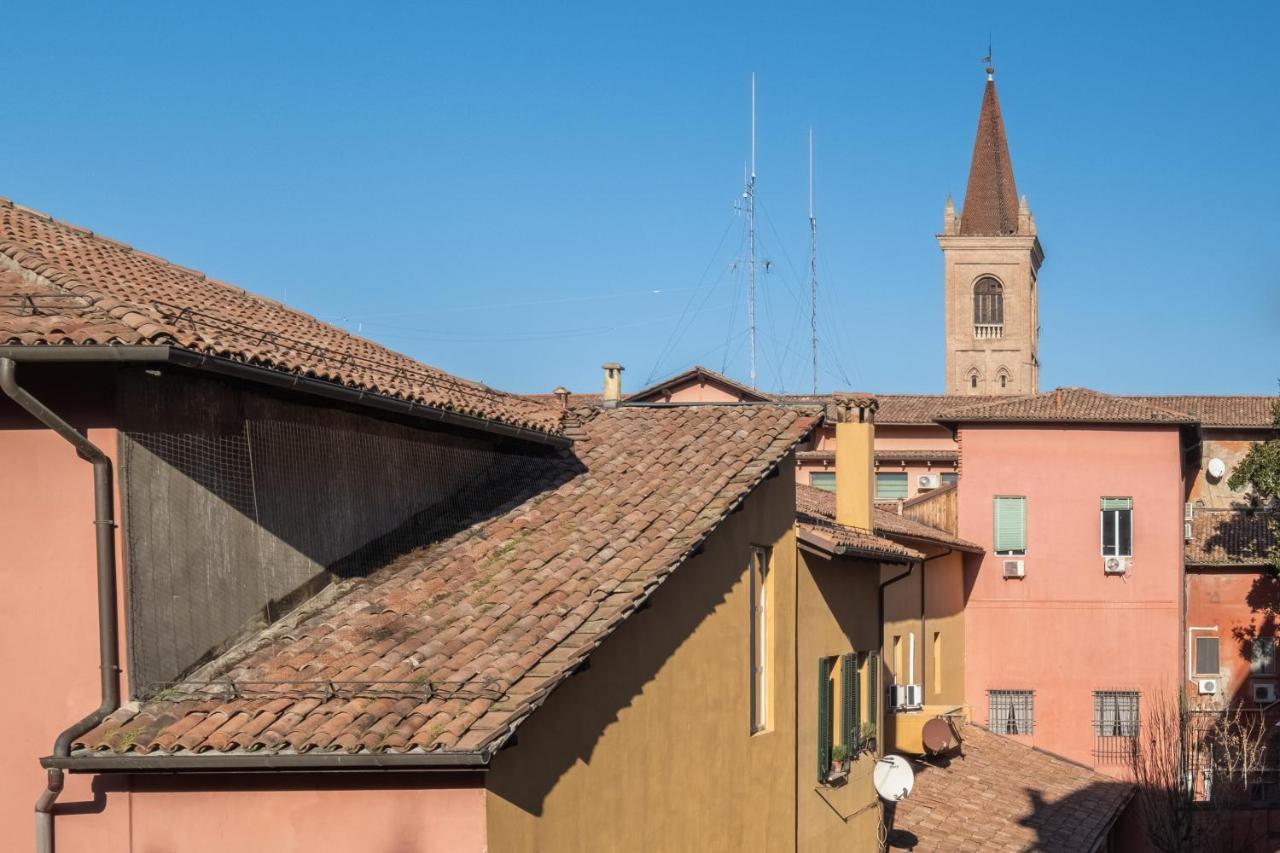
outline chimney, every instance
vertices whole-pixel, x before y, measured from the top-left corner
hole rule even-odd
[[[557,399],[561,411],[567,411],[569,407],[570,392],[562,386],[557,386],[552,393]]]
[[[621,403],[621,378],[624,368],[620,363],[610,362],[601,366],[604,371],[603,404],[606,408],[615,408]]]
[[[869,531],[873,529],[872,515],[874,472],[874,416],[879,403],[873,396],[859,395],[838,395],[834,398],[836,418],[836,522],[841,525]]]

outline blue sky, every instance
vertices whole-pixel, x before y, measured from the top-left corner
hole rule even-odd
[[[748,375],[741,268],[733,269],[744,226],[734,212],[748,152],[749,73],[759,73],[759,231],[773,270],[761,280],[760,386],[772,390],[808,390],[806,131],[815,128],[821,260],[821,387],[940,393],[943,381],[941,256],[935,241],[946,193],[962,197],[983,82],[981,59],[990,32],[1019,191],[1028,195],[1048,257],[1041,274],[1042,388],[1077,384],[1122,393],[1274,393],[1280,372],[1280,52],[1273,49],[1280,8],[1273,3],[1204,4],[848,3],[779,4],[233,4],[21,5],[7,11],[6,79],[0,194],[313,313],[447,370],[516,391],[597,390],[602,361],[622,361],[630,389],[699,362],[743,380]]]

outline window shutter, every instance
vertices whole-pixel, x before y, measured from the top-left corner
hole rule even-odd
[[[857,653],[844,654],[841,659],[841,673],[842,693],[841,716],[842,731],[844,732],[843,743],[852,751],[858,748],[859,723],[857,715],[859,693]]]
[[[830,717],[830,683],[831,663],[828,658],[820,658],[818,669],[818,736],[817,740],[818,758],[818,778],[820,782],[825,782],[830,769],[832,744],[831,734],[832,728]]]
[[[880,665],[877,651],[870,651],[867,658],[868,678],[867,719],[876,729],[878,734],[878,709],[879,671]]]
[[[1114,510],[1127,510],[1132,509],[1133,502],[1131,498],[1101,498],[1101,508],[1103,511]]]
[[[1026,499],[1022,497],[995,497],[995,551],[1014,551],[1026,549]]]
[[[748,568],[749,580],[749,680],[750,706],[749,731],[753,733],[758,730],[759,713],[758,702],[758,686],[759,672],[757,624],[758,619],[757,560],[756,552],[752,550]]]

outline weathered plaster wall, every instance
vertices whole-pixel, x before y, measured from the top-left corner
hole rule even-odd
[[[1229,507],[1242,502],[1244,494],[1230,489],[1227,482],[1235,468],[1253,444],[1271,437],[1270,430],[1233,430],[1206,428],[1203,434],[1199,467],[1192,475],[1188,500],[1207,507]],[[1226,467],[1226,472],[1220,479],[1211,478],[1208,473],[1208,463],[1215,457],[1221,459]]]
[[[497,754],[488,777],[488,841],[494,851],[521,851],[784,850],[793,848],[795,828],[795,598],[794,479],[792,466],[785,463],[781,476],[765,481],[707,542],[704,552],[682,565],[653,595],[650,606],[630,617],[592,656],[590,667],[558,687],[540,710],[519,728],[517,744]],[[749,549],[752,544],[773,546],[774,631],[771,657],[772,721],[766,732],[751,735],[749,689],[750,612],[747,573]]]
[[[1203,569],[1188,570],[1186,577],[1187,629],[1190,637],[1217,637],[1219,641],[1219,665],[1217,692],[1212,696],[1200,696],[1191,665],[1182,672],[1182,680],[1194,701],[1220,707],[1230,700],[1242,700],[1246,707],[1255,707],[1249,685],[1253,681],[1277,684],[1277,675],[1251,677],[1252,642],[1256,637],[1276,637],[1280,612],[1280,581],[1263,570]],[[1194,664],[1194,643],[1189,648]],[[1191,632],[1191,628],[1211,628]]]
[[[1181,662],[1182,491],[1179,434],[1176,428],[993,426],[964,426],[961,437],[964,484],[959,491],[959,535],[989,549],[972,575],[966,614],[966,692],[978,722],[986,722],[988,689],[1034,689],[1035,733],[1023,740],[1093,767],[1093,690],[1137,690],[1149,697],[1155,689],[1175,690]],[[1027,496],[1028,541],[1025,579],[1003,579],[1000,558],[992,552],[994,495]],[[1100,553],[1099,500],[1103,496],[1131,496],[1134,501],[1134,558],[1129,574],[1105,576]],[[1119,768],[1108,765],[1097,769],[1118,773]]]
[[[875,850],[879,815],[871,774],[876,760],[873,754],[864,755],[851,764],[848,782],[837,787],[820,784],[817,775],[818,713],[818,668],[820,659],[852,652],[878,651],[880,637],[877,629],[880,564],[845,558],[827,559],[801,550],[799,566],[797,659],[795,664],[797,723],[796,757],[797,851]],[[864,665],[860,691],[865,700],[870,682]],[[883,701],[877,701],[878,717],[883,711]],[[878,684],[884,685],[883,666]],[[883,731],[878,718],[877,732]]]

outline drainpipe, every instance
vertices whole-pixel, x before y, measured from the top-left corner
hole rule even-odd
[[[112,462],[102,450],[18,384],[16,377],[16,364],[12,359],[0,357],[0,390],[45,426],[55,431],[75,448],[79,456],[94,465],[95,520],[101,690],[101,705],[87,716],[62,732],[56,739],[53,754],[58,757],[69,757],[73,741],[99,724],[120,706],[118,630],[116,604],[115,524],[114,518]],[[63,770],[48,769],[47,785],[35,805],[36,843],[37,853],[54,853],[54,804],[63,787]]]

